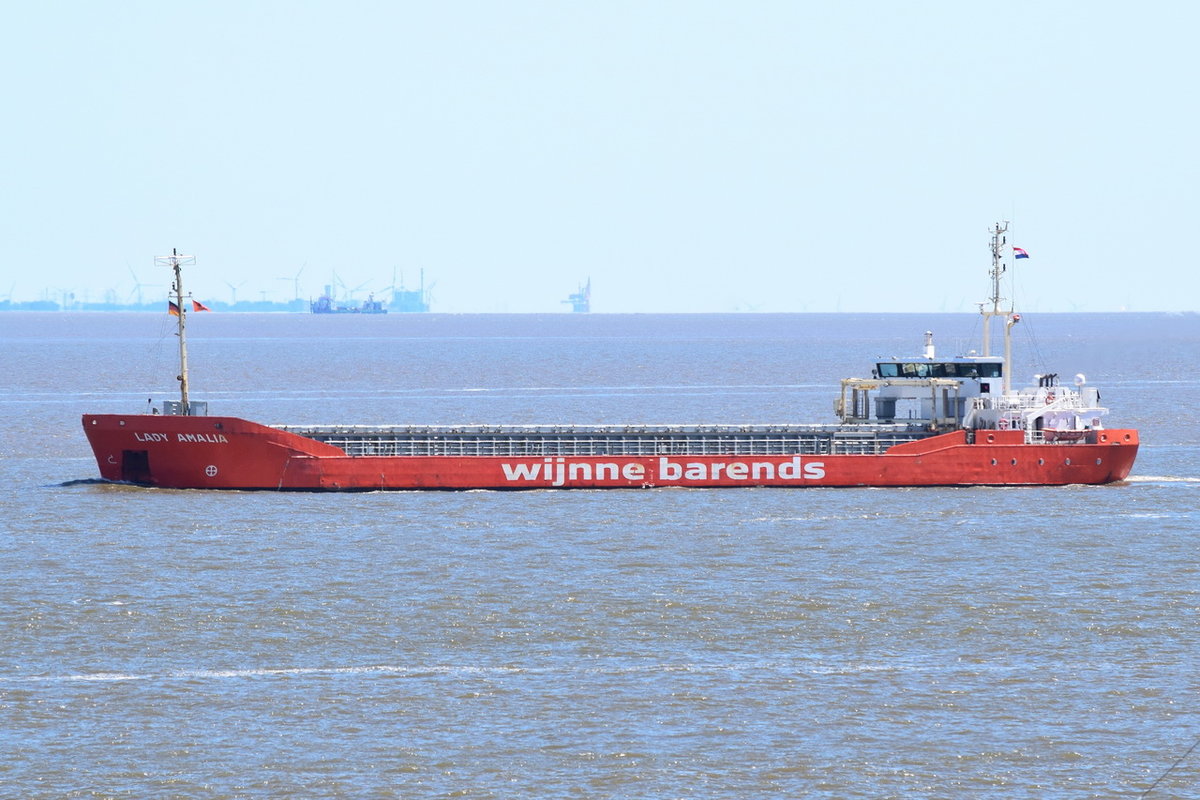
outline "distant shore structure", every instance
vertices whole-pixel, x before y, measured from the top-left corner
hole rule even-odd
[[[368,299],[362,302],[361,305],[350,302],[339,302],[334,299],[332,286],[327,285],[323,294],[315,300],[310,302],[310,311],[314,314],[386,314],[387,310],[380,301],[375,300],[373,293],[369,294]]]
[[[360,303],[352,299],[353,290],[347,292],[343,285],[342,289],[347,295],[346,299],[338,299],[337,288],[340,284],[335,274],[334,283],[324,286],[324,293],[315,300],[310,301],[310,312],[316,314],[385,314],[391,311],[403,313],[424,313],[430,310],[430,287],[426,287],[423,268],[420,272],[420,283],[418,289],[410,290],[406,288],[401,277],[399,287],[395,285],[396,275],[393,275],[393,285],[383,290],[384,295],[391,293],[391,301],[377,300],[373,292],[369,294],[368,299]]]
[[[424,270],[420,269],[420,286],[415,290],[406,290],[402,276],[399,287],[395,287],[395,278],[393,278],[392,297],[389,307],[392,311],[404,313],[424,313],[430,311],[430,291],[432,287],[426,288]]]
[[[584,284],[580,285],[579,290],[571,294],[563,302],[572,306],[572,312],[579,313],[590,313],[591,293],[590,276]]]

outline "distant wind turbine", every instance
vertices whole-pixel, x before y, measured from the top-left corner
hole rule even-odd
[[[130,296],[131,300],[135,294],[137,298],[137,306],[143,305],[142,288],[157,288],[162,285],[156,284],[146,284],[142,283],[132,268],[132,266],[127,264],[130,272],[134,280],[134,289]]]
[[[288,281],[293,282],[294,288],[294,300],[300,300],[299,289],[299,281],[300,277],[303,272],[306,265],[306,262],[293,277],[279,277],[278,280]]]
[[[232,298],[231,305],[236,305],[237,302],[236,297],[236,293],[239,288],[245,285],[246,281],[244,281],[236,285],[226,282],[230,289]]]

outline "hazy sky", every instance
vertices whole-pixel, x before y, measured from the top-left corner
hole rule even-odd
[[[968,311],[987,294],[987,229],[996,220],[1011,219],[1012,241],[1032,254],[1021,266],[1018,301],[1025,310],[1200,310],[1200,275],[1196,254],[1200,5],[1182,2],[624,2],[295,2],[56,2],[8,3],[0,36],[5,112],[0,130],[0,298],[37,299],[46,287],[101,299],[108,288],[127,301],[137,278],[165,294],[168,277],[152,260],[175,247],[198,258],[188,285],[202,299],[243,299],[290,300],[298,271],[301,297],[316,296],[335,273],[346,286],[381,290],[400,274],[411,288],[424,268],[437,311],[567,311],[563,299],[590,276],[595,311]]]

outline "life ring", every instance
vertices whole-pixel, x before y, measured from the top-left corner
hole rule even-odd
[[[997,428],[1000,430],[1007,430],[1009,427],[1009,420],[1006,418],[1000,418],[997,423]]]
[[[1045,396],[1045,404],[1052,404],[1055,400],[1055,394],[1052,392],[1047,392]]]

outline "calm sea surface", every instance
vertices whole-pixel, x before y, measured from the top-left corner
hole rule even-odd
[[[101,484],[79,422],[81,413],[133,411],[175,396],[176,341],[166,315],[3,313],[0,332],[0,796],[28,798],[438,798],[1138,798],[1200,739],[1200,424],[1200,317],[1193,315],[1028,315],[1019,327],[1017,374],[1085,372],[1112,411],[1108,425],[1139,427],[1144,445],[1130,482],[1100,488],[850,489],[298,494],[148,490]],[[971,315],[634,315],[332,317],[190,314],[193,395],[213,411],[270,423],[829,422],[839,378],[868,375],[873,357],[918,353],[926,328],[949,355],[979,334]],[[1200,748],[1145,795],[1156,800],[1200,794]]]

